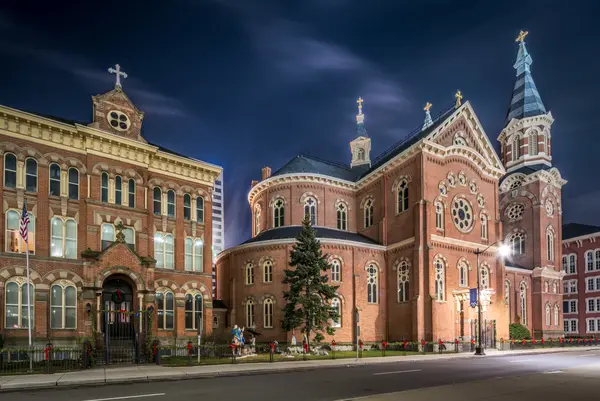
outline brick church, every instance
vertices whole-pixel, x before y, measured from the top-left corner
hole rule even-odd
[[[555,337],[563,334],[561,250],[561,188],[566,182],[552,165],[551,127],[554,119],[541,100],[531,74],[532,59],[527,50],[523,31],[517,40],[516,80],[504,127],[498,136],[501,151],[499,156],[469,102],[462,103],[459,91],[454,106],[432,119],[428,103],[424,125],[380,156],[371,158],[371,141],[366,128],[361,98],[358,102],[357,135],[350,143],[351,163],[344,165],[300,154],[274,172],[265,166],[260,181],[253,181],[247,197],[252,214],[252,238],[219,254],[217,261],[217,295],[228,307],[227,324],[253,327],[262,334],[261,341],[288,341],[293,333],[282,332],[283,274],[304,215],[309,216],[331,265],[330,282],[339,286],[338,295],[332,302],[342,316],[332,324],[337,342],[355,341],[356,310],[359,314],[362,341],[435,340],[471,339],[476,334],[477,310],[470,305],[469,294],[480,274],[485,334],[507,339],[509,322],[521,322],[536,336]],[[505,261],[496,254],[501,242],[510,246],[511,254]],[[478,265],[475,252],[482,251]]]
[[[78,122],[35,114],[0,106],[0,149],[3,184],[0,199],[4,216],[0,222],[0,332],[6,345],[27,344],[29,315],[31,317],[34,344],[45,344],[50,338],[56,346],[71,344],[82,338],[97,338],[99,342],[117,326],[122,328],[121,336],[126,338],[149,328],[149,334],[167,342],[186,337],[195,337],[200,323],[209,335],[214,325],[211,275],[212,261],[211,197],[214,181],[222,171],[220,167],[187,157],[146,141],[142,135],[144,115],[127,96],[121,84],[121,78],[126,76],[117,65],[115,89],[91,98],[92,121]],[[20,217],[25,204],[30,217],[28,244],[19,235]],[[26,252],[29,252],[30,282],[26,278]]]

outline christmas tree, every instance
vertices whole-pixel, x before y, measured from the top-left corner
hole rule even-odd
[[[285,305],[282,326],[284,330],[289,331],[300,328],[305,334],[309,342],[311,333],[315,334],[314,340],[318,342],[323,339],[323,331],[330,335],[334,335],[335,329],[328,324],[330,320],[336,321],[340,318],[337,310],[331,306],[331,300],[336,297],[336,292],[339,286],[328,285],[330,265],[327,261],[327,255],[323,255],[320,243],[316,237],[316,232],[311,226],[310,221],[307,216],[303,222],[301,231],[297,237],[291,253],[290,269],[283,270],[285,275],[282,283],[288,285],[288,290],[284,292]]]

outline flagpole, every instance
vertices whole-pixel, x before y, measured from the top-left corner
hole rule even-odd
[[[24,227],[27,231],[24,239],[26,246],[25,250],[26,256],[26,264],[27,286],[27,309],[28,335],[28,339],[30,354],[29,360],[30,362],[30,370],[32,371],[33,366],[32,343],[32,333],[31,329],[32,325],[31,318],[31,306],[32,302],[31,295],[31,287],[29,267],[29,256],[28,237],[29,239],[28,227]],[[24,206],[21,225],[22,224],[26,223],[22,220],[27,217],[27,211],[26,200],[24,200]],[[22,231],[21,234],[23,236]]]

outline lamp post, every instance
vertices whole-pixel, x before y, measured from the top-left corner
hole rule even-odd
[[[481,290],[481,272],[479,262],[479,255],[483,253],[493,246],[499,243],[501,241],[497,241],[484,248],[486,249],[481,250],[478,248],[473,252],[476,256],[477,278],[477,298],[478,318],[477,316],[478,324],[478,343],[476,347],[475,355],[485,355],[484,348],[482,342],[482,325]],[[509,249],[507,245],[501,244],[498,251],[499,256],[503,258],[509,254]]]

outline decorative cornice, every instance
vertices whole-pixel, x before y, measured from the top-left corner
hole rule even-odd
[[[535,125],[544,125],[549,126],[553,124],[554,120],[551,111],[546,114],[538,115],[525,118],[521,119],[517,119],[513,118],[509,124],[502,130],[497,139],[498,141],[502,142],[504,139],[509,137],[516,132],[517,132]]]
[[[532,270],[518,267],[508,266],[510,265],[505,265],[506,272],[509,272],[523,274],[532,274]]]
[[[452,238],[444,237],[435,234],[431,234],[431,241],[460,247],[474,250],[479,249],[484,249],[488,246],[486,244],[476,243]],[[497,252],[497,246],[490,246],[486,252],[493,253]]]

